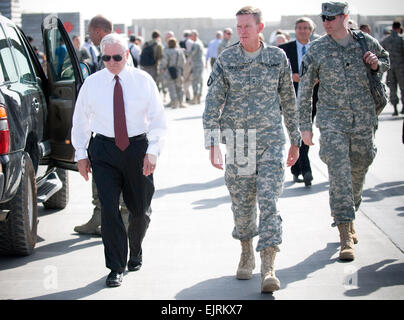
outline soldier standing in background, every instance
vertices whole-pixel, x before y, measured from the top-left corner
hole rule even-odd
[[[229,46],[230,42],[233,32],[231,28],[225,28],[223,32],[223,38],[220,44],[219,45],[217,55],[218,57],[224,49],[228,46]]]
[[[281,194],[284,180],[284,151],[285,137],[282,123],[281,106],[283,111],[284,119],[291,143],[286,165],[291,166],[297,161],[299,155],[300,137],[295,96],[290,65],[284,51],[275,47],[269,47],[258,39],[264,27],[260,8],[244,7],[237,12],[237,30],[240,41],[224,50],[215,63],[208,82],[209,87],[203,119],[205,134],[205,146],[210,152],[211,163],[215,168],[222,169],[222,156],[219,146],[219,136],[222,143],[226,143],[226,160],[225,181],[231,197],[235,226],[232,237],[241,241],[242,250],[236,277],[240,279],[251,279],[255,264],[253,244],[253,237],[259,235],[256,251],[260,252],[261,262],[262,292],[272,292],[280,289],[280,284],[275,275],[274,266],[275,255],[279,250],[278,246],[282,241],[282,221],[277,208],[277,200]],[[258,229],[256,207],[257,199],[260,211]],[[248,160],[244,157],[248,150]]]
[[[163,46],[161,42],[160,32],[156,30],[152,32],[152,39],[144,44],[140,57],[140,61],[141,69],[145,71],[150,74],[155,81],[160,91],[161,89],[161,80],[159,76],[159,65],[161,60],[163,56]]]
[[[185,57],[186,59],[184,67],[183,79],[184,85],[184,92],[187,104],[191,101],[190,87],[192,86],[192,73],[191,75],[192,68],[192,64],[190,55],[190,51],[192,50],[193,41],[190,39],[191,31],[189,30],[184,30],[184,35],[183,33],[184,39],[180,42],[180,46],[184,51]]]
[[[203,44],[199,39],[197,30],[192,30],[191,33],[190,39],[194,42],[190,53],[191,61],[191,65],[193,96],[193,100],[189,103],[194,104],[200,104],[203,84],[203,72],[204,68],[203,53],[203,48],[204,48]]]
[[[397,116],[398,114],[397,106],[399,102],[399,99],[397,95],[397,86],[399,86],[401,93],[401,99],[402,107],[401,114],[404,114],[404,37],[400,34],[401,28],[401,22],[394,22],[392,26],[392,31],[387,37],[383,39],[381,43],[384,48],[388,51],[390,56],[391,68],[387,74],[387,84],[390,90],[390,101],[394,108],[393,116]]]
[[[300,128],[304,143],[309,146],[313,146],[312,117],[312,101],[313,89],[317,78],[319,83],[316,123],[320,131],[320,158],[327,165],[330,185],[329,189],[331,214],[334,220],[333,227],[337,226],[340,234],[341,247],[339,256],[340,260],[354,260],[354,245],[357,241],[353,221],[362,199],[362,192],[365,176],[376,154],[376,149],[374,145],[374,136],[377,120],[374,101],[370,91],[366,69],[369,64],[372,72],[376,72],[381,76],[389,67],[388,53],[384,50],[377,40],[368,35],[364,34],[369,50],[364,56],[359,43],[355,40],[347,26],[348,14],[348,4],[344,2],[327,2],[322,4],[322,15],[323,25],[327,34],[313,42],[303,58],[300,74],[298,97]]]
[[[179,107],[184,108],[185,106],[183,100],[184,95],[183,86],[183,72],[185,61],[185,57],[182,49],[177,48],[177,40],[173,37],[167,40],[168,48],[165,48],[161,65],[161,69],[164,74],[165,82],[169,92],[170,96],[170,104],[167,106],[174,109]],[[169,70],[170,66],[176,69],[177,76],[174,80]]]

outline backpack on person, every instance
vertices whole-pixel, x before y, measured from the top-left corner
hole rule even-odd
[[[156,62],[154,55],[154,46],[156,45],[155,41],[153,44],[147,43],[144,46],[140,56],[140,65],[143,66],[153,66],[157,63]]]
[[[366,63],[367,75],[370,89],[376,108],[376,113],[377,117],[381,113],[388,102],[388,97],[386,89],[384,84],[376,73],[372,72],[369,65]],[[369,51],[367,43],[365,37],[361,31],[353,31],[353,36],[355,40],[359,42],[363,54]]]
[[[178,69],[177,69],[179,53],[177,51],[177,55],[176,62],[175,66],[170,66],[168,67],[168,71],[170,75],[171,79],[176,80],[178,76]]]

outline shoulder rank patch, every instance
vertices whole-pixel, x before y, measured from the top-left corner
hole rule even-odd
[[[302,77],[307,71],[309,67],[312,62],[312,59],[307,55],[305,55],[302,62],[301,63],[301,68],[299,76]]]
[[[212,70],[207,83],[207,86],[210,87],[216,79],[220,76],[223,71],[220,65],[216,62],[215,63],[213,67],[213,70]]]

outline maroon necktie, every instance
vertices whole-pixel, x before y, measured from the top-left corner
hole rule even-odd
[[[129,140],[127,130],[125,113],[124,104],[123,93],[122,88],[119,81],[119,78],[116,74],[115,79],[116,81],[114,89],[114,123],[115,143],[118,148],[123,151],[129,146]]]

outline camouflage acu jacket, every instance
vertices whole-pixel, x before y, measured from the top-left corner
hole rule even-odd
[[[319,82],[317,109],[316,124],[319,128],[327,128],[346,132],[355,127],[374,127],[378,124],[375,109],[375,105],[369,87],[365,64],[362,58],[363,56],[359,43],[353,39],[346,47],[341,46],[328,35],[326,35],[314,41],[303,58],[302,62],[298,95],[298,102],[300,126],[300,131],[312,131],[312,92],[317,78]],[[389,69],[389,56],[377,40],[366,34],[365,35],[369,50],[379,57],[379,68],[377,72],[380,76]]]
[[[298,119],[295,94],[292,82],[290,64],[283,50],[262,43],[263,48],[259,56],[253,60],[245,54],[240,43],[236,43],[224,50],[215,63],[208,82],[209,87],[203,117],[203,123],[205,131],[205,148],[219,144],[220,133],[227,129],[233,130],[242,129],[246,132],[252,129],[256,130],[257,146],[264,147],[273,143],[285,143],[285,137],[282,122],[282,114],[292,144],[300,146],[300,133],[298,129]],[[220,142],[225,143],[224,138]]]
[[[390,35],[381,41],[381,44],[389,53],[391,64],[393,66],[404,65],[404,37],[393,30]]]

